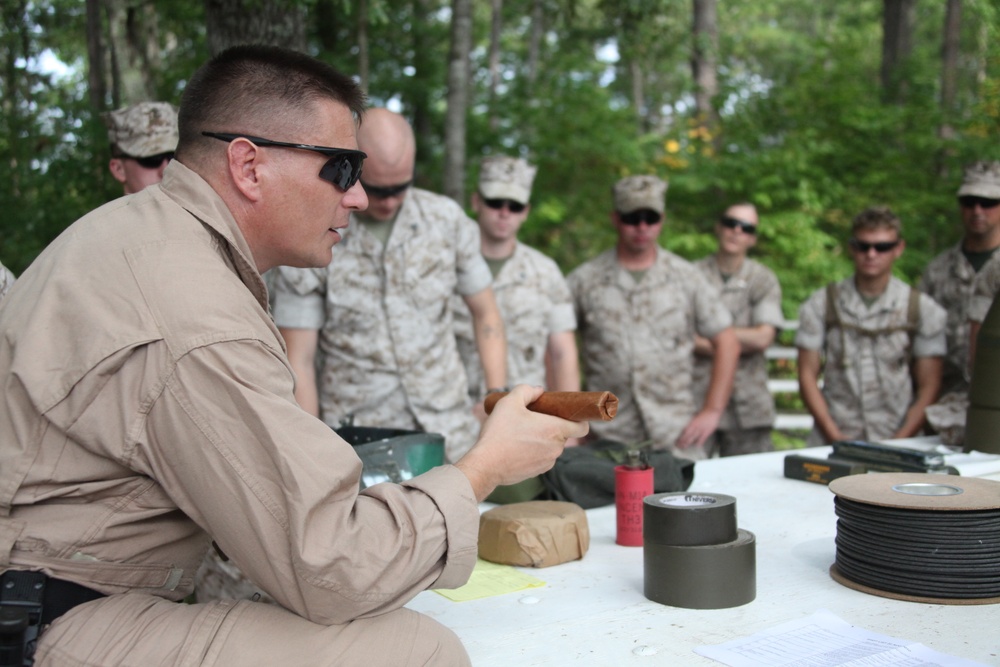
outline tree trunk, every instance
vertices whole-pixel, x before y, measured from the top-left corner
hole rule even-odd
[[[207,43],[211,54],[215,55],[229,47],[246,43],[260,43],[285,47],[302,52],[306,51],[305,27],[306,5],[297,3],[281,2],[259,2],[252,0],[204,0]]]
[[[534,0],[532,6],[531,21],[527,60],[527,77],[529,84],[528,94],[532,93],[537,77],[540,58],[542,40],[545,29],[543,0]]]
[[[881,77],[884,99],[891,103],[902,103],[906,97],[907,87],[904,73],[912,47],[913,20],[915,0],[884,0],[883,11],[883,39]]]
[[[157,95],[157,83],[162,66],[161,61],[158,19],[155,7],[149,4],[138,4],[127,0],[88,0],[88,32],[91,23],[90,6],[91,1],[95,3],[94,11],[98,14],[103,4],[108,32],[107,62],[103,65],[111,72],[111,86],[112,108],[118,108],[142,101],[153,100]],[[95,24],[100,25],[99,16],[94,16]],[[88,49],[91,37],[88,33]]]
[[[26,136],[30,131],[24,109],[27,105],[21,102],[30,92],[30,86],[25,85],[26,69],[18,63],[33,55],[30,50],[32,26],[23,23],[26,12],[27,0],[18,0],[18,2],[3,5],[0,9],[3,13],[3,29],[0,33],[0,55],[2,59],[2,84],[4,93],[0,98],[0,124],[11,138]],[[30,160],[30,152],[25,141],[9,141],[9,145],[4,147],[7,155],[6,166],[9,170],[4,173],[4,181],[14,202],[22,196],[22,178],[23,170],[19,167]]]
[[[466,135],[466,116],[468,105],[469,71],[469,56],[472,40],[472,21],[471,0],[452,0],[451,46],[449,56],[447,104],[445,138],[444,193],[464,206],[465,192],[464,182]]]
[[[936,170],[939,177],[943,179],[949,178],[948,167],[956,150],[951,143],[958,137],[950,122],[955,111],[957,95],[958,63],[960,50],[961,16],[961,0],[948,0],[943,29],[941,75],[940,83],[941,87],[940,104],[942,122],[938,129],[938,137],[945,142],[936,160]]]
[[[105,52],[103,41],[103,29],[101,17],[102,11],[101,0],[86,0],[86,10],[88,69],[87,73],[88,83],[88,91],[91,107],[95,112],[99,113],[107,109],[107,89],[104,64]]]
[[[954,139],[954,132],[949,123],[950,118],[955,108],[957,93],[958,63],[960,48],[959,44],[961,29],[961,20],[962,0],[948,0],[943,34],[942,51],[941,90],[941,110],[944,121],[940,129],[940,137],[947,139]]]
[[[431,149],[438,135],[434,128],[430,85],[417,86],[409,95],[412,106],[412,121],[416,142],[418,163],[431,155]],[[413,64],[416,71],[415,77],[427,82],[433,69],[430,59],[434,57],[434,50],[428,42],[424,26],[428,23],[428,17],[431,11],[428,0],[414,0],[412,7],[413,16],[412,39]],[[419,169],[416,177],[420,185],[431,188],[430,179],[423,178]]]
[[[632,92],[632,101],[636,117],[638,134],[642,134],[649,128],[645,121],[645,110],[646,106],[644,86],[643,69],[637,59],[633,58],[629,62],[629,68]]]
[[[369,14],[369,9],[368,0],[357,0],[357,25],[358,63],[358,73],[361,89],[367,94],[369,88],[370,72],[370,52],[368,36]]]
[[[717,22],[717,11],[716,0],[693,0],[693,29],[692,72],[695,88],[695,106],[700,126],[708,130],[714,139],[718,122],[718,116],[711,100],[718,94],[717,69],[717,60],[719,44]]]
[[[491,130],[496,131],[499,127],[499,118],[497,106],[498,92],[500,81],[500,43],[502,27],[502,10],[503,0],[491,0],[492,8],[492,14],[489,53],[489,106],[490,112],[489,123]]]

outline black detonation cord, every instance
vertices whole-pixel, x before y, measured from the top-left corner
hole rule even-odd
[[[836,544],[836,567],[845,578],[877,590],[920,597],[970,599],[1000,597],[1000,509],[959,511],[921,510],[886,507],[861,503],[836,496],[835,509],[838,518]]]

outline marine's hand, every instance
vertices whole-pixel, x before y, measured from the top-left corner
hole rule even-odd
[[[483,500],[496,486],[514,484],[549,470],[563,450],[567,439],[583,437],[589,430],[588,422],[575,422],[530,411],[526,406],[536,400],[542,393],[541,387],[519,385],[497,403],[493,411],[484,423],[477,443],[455,464],[468,478],[478,499]]]
[[[685,449],[691,447],[701,446],[716,429],[721,418],[721,413],[713,410],[703,409],[692,418],[678,438],[676,444],[678,448]]]

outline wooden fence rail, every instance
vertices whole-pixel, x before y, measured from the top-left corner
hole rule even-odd
[[[803,431],[810,430],[813,426],[813,418],[810,414],[790,413],[779,413],[776,416],[774,428],[778,430],[790,430]],[[770,378],[768,382],[768,389],[772,395],[783,394],[799,394],[799,381],[794,378]],[[797,347],[774,344],[765,351],[765,355],[768,360],[797,360]],[[798,328],[798,321],[786,321],[783,330],[792,332]]]

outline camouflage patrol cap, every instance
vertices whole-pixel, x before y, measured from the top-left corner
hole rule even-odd
[[[131,106],[106,113],[103,117],[108,129],[109,142],[124,154],[131,157],[148,157],[176,150],[178,138],[177,111],[173,105],[163,102],[142,102]]]
[[[641,209],[650,209],[663,215],[665,206],[665,197],[668,186],[667,182],[655,176],[647,175],[639,175],[626,177],[618,181],[613,188],[615,210],[621,213],[629,213]]]
[[[524,204],[529,202],[533,180],[537,172],[537,168],[531,165],[523,159],[504,156],[491,156],[482,159],[479,177],[479,191],[484,198],[491,199],[509,199]]]
[[[958,191],[958,196],[969,195],[1000,200],[1000,162],[994,161],[977,161],[966,168],[963,182]]]

